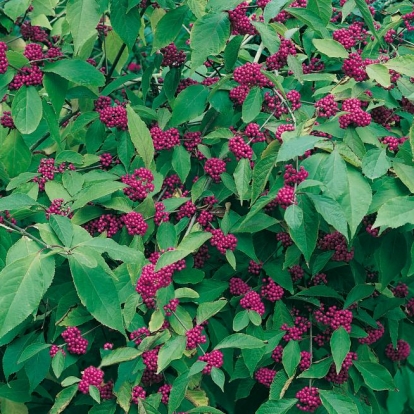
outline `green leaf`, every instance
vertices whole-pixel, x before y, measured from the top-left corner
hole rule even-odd
[[[245,123],[249,123],[253,121],[259,114],[261,110],[263,99],[261,89],[257,87],[253,87],[249,92],[242,106],[242,118]]]
[[[4,267],[0,274],[0,283],[2,291],[0,298],[0,339],[17,325],[21,323],[38,308],[40,302],[53,280],[55,265],[53,257],[39,253],[35,253],[19,259]]]
[[[232,71],[237,61],[241,45],[243,41],[243,36],[238,35],[232,38],[228,43],[224,51],[224,62],[226,71],[228,72]]]
[[[389,88],[391,85],[390,75],[389,70],[385,65],[381,64],[371,64],[366,67],[366,71],[370,79],[372,79],[385,88]]]
[[[127,46],[129,50],[132,50],[134,44],[139,33],[141,25],[141,18],[138,7],[133,8],[128,11],[128,0],[111,0],[111,24],[114,30]]]
[[[334,331],[331,337],[330,342],[331,350],[336,369],[337,375],[341,370],[343,362],[350,350],[351,342],[350,337],[347,331],[341,326]]]
[[[308,5],[307,3],[307,8],[319,16],[324,24],[328,25],[332,16],[332,1],[330,0],[309,0]],[[325,39],[328,40],[330,39]]]
[[[73,59],[64,59],[51,63],[46,63],[43,69],[44,72],[49,72],[57,74],[63,78],[80,85],[99,87],[105,85],[105,78],[102,73],[90,64],[85,61]]]
[[[188,6],[181,6],[167,12],[160,20],[156,26],[154,32],[153,53],[158,50],[166,46],[175,41],[176,38],[180,32],[186,16],[188,12]]]
[[[289,229],[289,233],[292,239],[304,255],[306,262],[309,262],[311,256],[316,246],[317,239],[318,237],[319,223],[318,217],[313,209],[313,207],[308,199],[304,197],[300,197],[300,203],[301,207],[295,204],[289,206],[286,210],[284,217]]]
[[[397,228],[402,226],[406,224],[414,224],[414,197],[408,196],[404,196],[400,197],[395,197],[386,202],[379,208],[376,220],[372,228],[374,228],[382,226],[386,226],[392,228]]]
[[[347,167],[345,162],[341,156],[338,150],[335,148],[333,152],[326,158],[324,158],[319,171],[318,178],[325,184],[326,188],[325,195],[326,195],[336,200],[344,194],[347,190]]]
[[[414,167],[404,164],[395,160],[393,163],[393,167],[394,171],[398,177],[403,183],[410,191],[412,193],[414,193]]]
[[[19,209],[28,208],[38,204],[36,201],[26,194],[20,193],[14,193],[10,195],[2,198],[0,198],[0,211],[11,210],[15,210]]]
[[[205,321],[206,321],[221,311],[227,303],[227,300],[223,299],[213,302],[205,302],[199,305],[197,309],[196,319],[197,325],[199,325]]]
[[[287,62],[289,70],[293,72],[294,77],[298,80],[300,84],[303,84],[303,68],[301,63],[297,57],[293,55],[288,55],[287,60]]]
[[[12,130],[1,144],[0,155],[0,163],[2,163],[1,173],[3,168],[5,169],[9,177],[12,178],[17,176],[22,173],[26,172],[30,165],[31,161],[32,155],[27,145],[20,134],[17,130]]]
[[[249,335],[238,333],[227,336],[217,345],[216,345],[214,349],[234,348],[245,349],[261,348],[261,347],[265,346],[265,343],[257,338]]]
[[[355,0],[355,2],[366,24],[371,32],[376,38],[378,42],[383,43],[382,39],[380,39],[378,35],[378,31],[375,26],[373,18],[370,10],[365,0]]]
[[[322,378],[326,376],[328,372],[333,361],[333,357],[329,357],[312,364],[311,367],[307,370],[306,370],[297,377],[299,378]]]
[[[183,146],[179,145],[174,147],[172,158],[172,165],[174,170],[178,175],[183,184],[186,180],[191,168],[191,158],[190,154]]]
[[[288,413],[291,408],[299,401],[295,398],[285,398],[278,401],[268,401],[261,405],[255,414],[284,414]]]
[[[70,31],[72,35],[75,55],[78,55],[81,48],[91,37],[97,35],[96,27],[99,22],[101,16],[98,3],[94,0],[69,0],[67,4],[66,15],[66,19],[69,24]]]
[[[382,176],[386,174],[388,170],[391,166],[391,164],[386,154],[386,150],[384,149],[375,148],[368,151],[365,155],[362,161],[362,171],[364,175],[368,178],[373,180]]]
[[[93,267],[89,267],[83,262],[79,253],[75,249],[75,253],[69,257],[69,264],[76,290],[82,303],[94,317],[97,320],[104,325],[123,333],[124,329],[121,311],[121,306],[115,284],[110,274],[99,264]]]
[[[131,139],[134,145],[137,152],[143,160],[146,167],[148,168],[152,161],[154,157],[154,147],[152,139],[149,131],[146,125],[135,111],[128,105],[127,108],[128,124],[128,128],[130,133]]]
[[[233,175],[237,191],[237,195],[239,196],[240,202],[242,205],[245,197],[249,197],[250,184],[252,173],[250,165],[250,160],[244,158],[239,161],[237,166]]]
[[[268,49],[271,54],[276,53],[279,49],[280,43],[280,39],[276,31],[273,26],[260,22],[252,21],[253,26],[256,28],[259,33],[264,46]]]
[[[203,113],[205,109],[207,100],[209,93],[208,89],[202,85],[191,85],[179,93],[174,102],[172,116],[170,123],[171,126],[176,126],[193,119],[197,117]]]
[[[364,177],[362,177],[359,171],[351,167],[347,167],[347,191],[340,197],[337,200],[341,206],[350,227],[351,237],[355,234],[358,227],[363,218],[367,214],[372,198],[372,192],[371,188]]]
[[[257,162],[254,167],[253,172],[252,192],[251,201],[251,206],[261,194],[265,188],[276,162],[277,153],[273,153],[262,159]]]
[[[30,5],[30,0],[11,0],[4,4],[4,12],[11,20],[16,21],[16,19],[20,16],[24,15],[26,11]]]
[[[53,358],[51,364],[54,375],[55,373],[56,378],[59,378],[63,371],[65,367],[65,357],[62,352],[59,351]]]
[[[190,9],[197,18],[201,18],[204,14],[206,14],[205,10],[207,5],[207,0],[187,0],[186,2],[188,5]]]
[[[51,347],[49,346],[51,345],[38,342],[36,342],[31,344],[26,348],[24,350],[19,358],[17,362],[18,364],[22,363],[26,361],[45,349],[47,349]]]
[[[338,393],[333,391],[324,390],[320,389],[319,394],[322,404],[329,414],[356,414],[360,413],[356,405],[351,398],[343,394]]]
[[[107,181],[93,184],[85,187],[78,193],[75,201],[72,206],[72,210],[78,209],[84,206],[91,201],[95,200],[100,198],[111,194],[127,186],[122,183],[114,181]]]
[[[396,231],[393,231],[381,237],[381,244],[375,251],[374,255],[376,266],[379,271],[379,280],[383,289],[393,280],[398,280],[400,273],[406,264],[407,254],[406,240],[403,234]]]
[[[183,373],[174,380],[169,399],[168,404],[168,414],[172,414],[178,409],[185,397],[186,391],[188,387],[190,379],[186,373]]]
[[[283,348],[282,363],[284,368],[288,376],[290,377],[294,374],[299,363],[301,358],[299,345],[297,341],[289,341],[287,345]]]
[[[366,385],[370,388],[375,391],[388,390],[395,390],[395,385],[391,375],[387,369],[383,366],[377,363],[372,362],[368,361],[354,361],[354,365],[361,374],[363,378]]]
[[[63,412],[67,407],[70,403],[76,394],[78,390],[78,386],[79,385],[75,384],[69,387],[65,388],[59,392],[56,396],[54,404],[51,409],[49,413],[50,414],[59,414]]]
[[[206,14],[195,22],[190,34],[190,46],[192,50],[191,58],[193,71],[202,65],[209,55],[216,55],[223,51],[230,34],[230,23],[228,13],[224,12],[207,14]]]
[[[324,220],[347,238],[348,238],[347,222],[345,216],[342,211],[339,204],[334,200],[328,197],[321,195],[316,195],[309,193],[307,195],[312,201],[314,205],[317,212],[322,216]]]
[[[237,332],[242,330],[243,329],[248,325],[250,320],[249,316],[249,312],[247,310],[243,310],[245,311],[238,312],[234,318],[233,323],[233,330]]]
[[[227,249],[225,253],[226,258],[228,262],[235,271],[237,267],[236,262],[236,258],[232,250]]]
[[[60,215],[52,214],[49,219],[49,223],[51,227],[63,244],[65,246],[70,248],[72,240],[73,234],[73,227],[71,222],[69,218]]]
[[[349,54],[342,44],[335,40],[329,39],[313,39],[312,42],[318,51],[325,55],[329,57],[338,58],[348,58]]]
[[[264,21],[267,25],[272,18],[276,17],[276,16],[289,1],[290,0],[271,0],[270,2],[266,4],[263,15],[264,17]]]
[[[341,294],[340,296],[337,292],[337,291],[327,286],[323,285],[318,285],[316,286],[312,286],[297,293],[295,296],[302,296],[323,297],[334,298],[340,300],[342,300]]]
[[[215,367],[213,367],[211,371],[211,377],[214,383],[224,392],[225,375],[224,375],[223,371]]]
[[[289,8],[289,13],[317,32],[324,38],[329,38],[329,33],[326,28],[326,26],[321,17],[310,10],[303,8]]]
[[[304,136],[295,137],[285,142],[283,142],[278,153],[277,158],[277,163],[290,160],[296,157],[304,155],[307,150],[313,149],[316,143],[323,139],[320,137],[309,135]]]
[[[38,93],[34,86],[22,86],[16,93],[12,103],[12,111],[13,119],[17,129],[23,134],[30,134],[36,130],[42,118],[42,103]]]
[[[134,348],[125,347],[122,347],[112,350],[107,354],[104,355],[100,364],[100,367],[103,367],[121,363],[121,362],[130,361],[136,359],[142,352]]]
[[[346,300],[344,304],[343,309],[347,308],[354,303],[358,302],[360,300],[371,296],[371,295],[375,290],[375,286],[371,285],[363,284],[358,284],[353,287],[347,296]]]

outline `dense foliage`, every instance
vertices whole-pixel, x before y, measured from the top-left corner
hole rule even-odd
[[[338,414],[414,412],[414,332],[413,236],[414,215],[414,13],[412,1],[318,0],[157,0],[8,0],[0,3],[0,91],[2,111],[0,122],[0,405],[2,414],[47,413],[240,413],[275,414],[307,412]]]

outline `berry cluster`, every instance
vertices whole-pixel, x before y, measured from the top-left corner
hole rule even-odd
[[[384,327],[381,323],[381,322],[377,321],[377,328],[368,327],[366,331],[368,335],[367,337],[358,339],[359,343],[371,345],[372,344],[379,340],[383,335],[385,331]]]
[[[255,372],[254,376],[257,382],[266,386],[266,387],[270,388],[274,378],[277,373],[275,370],[267,368],[264,367],[259,369]]]
[[[23,53],[23,54],[29,61],[33,61],[42,60],[43,58],[43,49],[42,45],[35,43],[30,43],[32,44],[27,44]]]
[[[93,366],[90,366],[83,371],[81,380],[78,385],[79,391],[84,394],[89,394],[89,386],[100,387],[103,381],[104,373],[102,370]]]
[[[302,340],[302,336],[308,331],[311,325],[310,321],[304,317],[300,316],[297,316],[294,321],[294,326],[289,327],[286,323],[282,325],[280,329],[287,333],[282,337],[286,342],[291,340],[296,341]]]
[[[243,295],[247,293],[250,289],[249,285],[241,279],[236,277],[234,277],[230,279],[229,284],[229,289],[231,294],[237,296]]]
[[[124,194],[133,201],[141,201],[146,198],[148,194],[154,190],[154,177],[151,171],[144,168],[135,169],[132,175],[127,174],[121,177],[122,182],[129,186],[123,189]]]
[[[362,103],[359,99],[355,98],[344,99],[342,106],[342,110],[349,113],[339,116],[339,124],[342,129],[346,129],[350,125],[358,127],[362,127],[367,126],[371,123],[371,115],[366,112],[362,109]]]
[[[9,85],[9,90],[15,90],[20,89],[23,85],[28,86],[33,86],[42,85],[43,81],[43,73],[36,64],[31,66],[26,66],[21,68],[15,75]]]
[[[303,277],[305,273],[303,269],[300,265],[295,265],[287,269],[290,274],[293,282],[297,282],[301,280]]]
[[[207,339],[205,335],[201,334],[204,328],[202,325],[196,325],[195,327],[191,329],[186,332],[186,336],[187,340],[186,349],[189,350],[195,349],[198,345],[205,343],[206,343]]]
[[[157,126],[153,126],[150,130],[150,132],[154,145],[155,150],[159,151],[163,150],[167,150],[179,145],[180,143],[180,136],[179,132],[176,128],[172,128],[165,131],[163,131]]]
[[[184,51],[180,50],[179,51],[174,43],[170,43],[169,45],[165,47],[160,49],[160,51],[163,55],[163,59],[161,65],[161,66],[166,67],[179,67],[183,65],[186,59],[186,55],[185,55]]]
[[[283,288],[277,284],[269,277],[265,278],[263,278],[263,285],[261,289],[261,295],[265,298],[272,302],[276,302],[278,300],[282,299],[284,292]]]
[[[331,365],[328,373],[325,377],[325,379],[336,384],[343,384],[348,380],[349,376],[348,372],[353,363],[354,360],[357,360],[357,354],[353,352],[349,352],[346,356],[342,364],[340,372],[336,374],[336,369],[335,364]]]
[[[252,148],[247,144],[241,136],[237,135],[235,136],[229,140],[229,150],[233,153],[237,160],[239,160],[243,158],[250,159],[252,158],[253,152]]]
[[[333,330],[335,330],[341,326],[349,333],[351,330],[351,325],[353,318],[352,312],[348,310],[343,310],[339,309],[335,306],[332,306],[325,312],[323,303],[319,309],[315,310],[313,314],[316,321],[324,325],[328,326]]]
[[[397,346],[395,349],[392,343],[388,344],[386,347],[385,352],[386,356],[392,361],[401,361],[407,359],[410,354],[410,350],[411,350],[410,346],[407,341],[402,340],[398,340],[397,342]]]
[[[168,304],[163,307],[166,316],[171,316],[176,310],[179,304],[179,299],[171,299]]]
[[[383,138],[382,138],[381,142],[386,145],[387,145],[387,149],[391,152],[398,152],[398,151],[400,147],[407,139],[407,137],[396,138],[396,137],[391,136],[387,136]]]
[[[326,235],[318,240],[318,248],[325,251],[330,250],[334,250],[334,253],[332,257],[332,261],[340,261],[349,262],[353,259],[354,255],[354,251],[353,247],[349,252],[345,237],[340,233],[336,231],[336,232]]]
[[[309,175],[307,171],[305,170],[303,166],[300,166],[299,171],[298,171],[290,164],[285,165],[284,181],[285,185],[289,185],[293,186],[299,184],[305,180],[308,176]]]
[[[172,386],[168,384],[164,384],[158,389],[158,393],[161,393],[162,397],[161,396],[161,401],[162,403],[167,405],[169,400],[170,393],[172,388]]]
[[[249,3],[245,1],[240,4],[233,10],[228,11],[229,18],[231,25],[231,33],[234,35],[254,35],[257,33],[249,18],[246,13],[248,9]]]
[[[146,397],[146,392],[141,386],[137,385],[138,386],[134,386],[132,390],[131,400],[133,404],[138,404],[139,399],[140,400],[144,400]]]
[[[281,242],[281,243],[284,248],[287,248],[293,244],[293,242],[289,234],[285,232],[278,232],[280,233],[276,233],[276,240]]]
[[[144,327],[139,328],[139,329],[132,332],[131,332],[129,336],[130,340],[134,341],[137,346],[139,346],[145,337],[151,336],[150,335],[151,333],[148,328]]]
[[[262,269],[263,265],[262,261],[258,263],[253,260],[250,260],[248,267],[248,272],[253,275],[259,275]]]
[[[318,388],[314,387],[305,387],[296,393],[296,398],[300,401],[295,405],[302,411],[313,413],[322,403],[319,396],[319,392]]]
[[[82,337],[81,332],[77,327],[68,327],[61,335],[67,345],[67,351],[72,354],[77,355],[81,355],[85,354],[88,346],[88,340]]]
[[[101,234],[105,232],[108,238],[112,238],[123,226],[123,222],[121,218],[113,214],[103,214],[98,218],[90,221],[83,226],[93,237],[96,233]]]
[[[220,175],[226,171],[226,162],[223,160],[219,158],[209,158],[205,163],[204,167],[204,171],[211,177],[214,182],[218,183],[221,179]]]
[[[117,105],[115,106],[107,106],[99,111],[99,117],[101,122],[109,128],[116,128],[119,130],[128,130],[128,121],[126,109],[123,105]]]
[[[392,289],[392,291],[395,297],[402,298],[403,298],[407,297],[409,292],[408,290],[408,286],[404,283],[401,283],[400,281],[396,287]]]
[[[212,233],[212,237],[210,240],[211,245],[217,248],[218,251],[223,254],[226,254],[226,251],[229,250],[234,251],[237,245],[237,239],[233,234],[229,234],[225,235],[224,234],[221,229],[214,229],[210,232]]]
[[[165,207],[163,203],[161,202],[156,202],[155,205],[155,210],[154,221],[157,226],[161,225],[161,223],[170,221],[169,220],[169,213],[165,211]]]
[[[148,225],[141,214],[136,212],[131,212],[122,216],[121,219],[130,235],[138,235],[143,236],[146,232],[148,228]]]
[[[296,50],[295,45],[290,39],[286,39],[280,36],[280,46],[278,52],[270,56],[266,59],[266,63],[267,69],[271,71],[278,70],[282,68],[287,65],[287,59],[289,55],[294,56],[297,54]]]
[[[212,352],[208,353],[206,353],[198,358],[199,360],[207,363],[207,364],[203,369],[203,374],[210,374],[212,370],[213,367],[220,368],[223,364],[223,355],[221,351],[219,350],[213,350]]]
[[[157,374],[158,366],[158,360],[159,346],[157,348],[147,351],[142,354],[142,358],[145,366],[145,369],[142,378],[142,382],[146,385],[150,385],[161,382],[163,379],[163,374]]]
[[[265,306],[261,300],[260,296],[257,292],[251,290],[251,291],[247,292],[244,296],[240,301],[240,306],[245,309],[254,311],[258,313],[261,317],[265,312]]]
[[[367,44],[366,40],[368,36],[367,30],[364,29],[364,24],[361,22],[354,22],[346,28],[342,28],[334,31],[333,34],[333,39],[337,41],[343,45],[346,49],[350,49],[354,47],[359,43],[363,45]]]
[[[31,22],[27,20],[21,25],[20,29],[22,37],[25,41],[29,40],[34,42],[47,43],[48,37],[48,35],[44,29],[43,29],[39,26],[32,26]]]
[[[7,70],[9,65],[8,60],[6,54],[6,52],[8,48],[6,43],[2,42],[0,42],[0,74],[4,74]]]
[[[335,99],[334,95],[330,94],[325,97],[319,100],[315,103],[315,106],[318,110],[318,116],[323,117],[329,118],[335,115],[339,110],[337,103]]]
[[[4,111],[2,116],[0,118],[0,123],[4,128],[15,129],[15,125],[10,111]]]
[[[69,216],[71,213],[70,207],[64,207],[64,199],[54,199],[49,207],[46,209],[45,214],[47,219],[49,219],[51,214],[65,216]]]

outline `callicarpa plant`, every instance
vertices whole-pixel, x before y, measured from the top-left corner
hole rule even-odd
[[[398,414],[414,412],[414,281],[414,126],[414,7],[410,0],[250,0],[7,0],[0,3],[0,339],[0,410],[2,414],[117,413],[163,414],[276,414],[308,412],[322,414]]]

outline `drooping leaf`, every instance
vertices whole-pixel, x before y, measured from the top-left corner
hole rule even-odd
[[[12,112],[14,123],[21,134],[30,134],[36,130],[42,118],[42,103],[39,95],[34,86],[22,86],[17,92],[12,103]]]
[[[141,18],[139,11],[137,7],[131,8],[128,12],[128,0],[111,0],[111,22],[112,26],[115,31],[124,42],[127,46],[129,50],[131,50],[135,42],[140,30],[141,22]]]
[[[331,39],[313,39],[313,43],[317,50],[323,54],[329,57],[338,58],[348,58],[348,53],[342,44],[335,40]]]
[[[336,372],[338,375],[342,368],[342,364],[345,358],[350,350],[351,342],[348,332],[341,326],[334,331],[331,337],[330,342],[332,354],[336,369]]]
[[[238,333],[230,335],[224,339],[217,345],[216,345],[215,349],[234,348],[244,349],[259,348],[263,347],[265,345],[264,342],[257,338],[249,335]]]
[[[157,373],[160,373],[162,371],[174,360],[181,358],[186,347],[186,337],[182,336],[177,336],[168,341],[160,348],[158,356],[158,368]]]
[[[386,368],[380,364],[368,361],[354,361],[354,365],[359,372],[362,376],[366,385],[373,390],[377,391],[386,390],[395,390],[395,385],[392,376]]]
[[[357,414],[360,412],[355,404],[351,398],[343,394],[338,393],[333,391],[323,390],[319,390],[319,395],[321,399],[322,404],[329,414]]]

